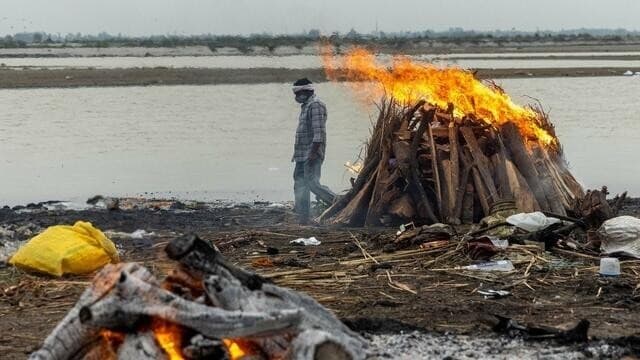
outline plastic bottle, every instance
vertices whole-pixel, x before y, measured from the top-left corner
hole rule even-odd
[[[500,260],[496,261],[492,261],[478,264],[469,265],[462,268],[467,270],[488,271],[500,271],[504,272],[513,271],[515,268],[510,260]]]

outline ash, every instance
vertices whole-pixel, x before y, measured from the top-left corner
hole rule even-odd
[[[627,349],[600,341],[579,345],[561,345],[550,342],[526,342],[521,339],[514,339],[498,336],[494,337],[445,334],[430,334],[418,332],[413,332],[405,334],[368,335],[371,344],[372,360],[402,359],[564,359],[579,359],[596,358],[600,359],[619,358],[628,353]]]

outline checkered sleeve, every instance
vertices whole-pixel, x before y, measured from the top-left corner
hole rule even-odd
[[[311,104],[310,103],[309,114],[311,121],[313,136],[312,142],[317,143],[326,143],[326,130],[327,110],[325,105],[319,102],[315,102]]]

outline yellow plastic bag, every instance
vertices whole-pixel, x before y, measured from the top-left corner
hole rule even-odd
[[[17,251],[9,261],[14,266],[28,270],[40,272],[58,276],[68,273],[73,274],[82,274],[91,272],[102,267],[110,262],[115,263],[119,262],[119,257],[114,244],[100,231],[87,222],[78,221],[72,226],[59,225],[50,227],[40,234],[34,237]]]

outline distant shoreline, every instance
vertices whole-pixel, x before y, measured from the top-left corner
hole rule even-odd
[[[235,84],[288,83],[302,77],[308,77],[318,82],[328,81],[323,69],[314,68],[310,69],[261,68],[243,69],[184,68],[131,68],[127,69],[54,69],[0,70],[0,88],[6,89],[100,87],[167,85],[210,85]],[[485,79],[520,78],[588,77],[620,76],[627,71],[640,72],[640,68],[624,68],[600,67],[598,68],[561,68],[497,69],[477,69],[477,77]]]
[[[356,46],[362,46],[374,52],[382,54],[392,54],[441,56],[461,54],[487,55],[507,53],[518,54],[535,53],[537,58],[554,53],[564,53],[585,54],[578,59],[599,59],[599,57],[590,57],[589,53],[619,53],[605,58],[612,60],[631,60],[626,53],[640,52],[640,40],[625,42],[597,41],[574,41],[558,42],[541,40],[534,42],[523,42],[511,41],[493,44],[476,44],[472,42],[423,42],[394,46],[387,44],[366,43],[358,44],[343,44],[333,48],[336,53],[344,53]],[[255,46],[225,46],[211,47],[203,45],[145,47],[141,46],[121,46],[117,45],[100,47],[70,46],[34,46],[7,48],[0,47],[0,58],[59,57],[124,57],[193,56],[272,56],[317,55],[320,48],[320,43],[310,43],[303,45]],[[562,55],[552,59],[563,59]]]

